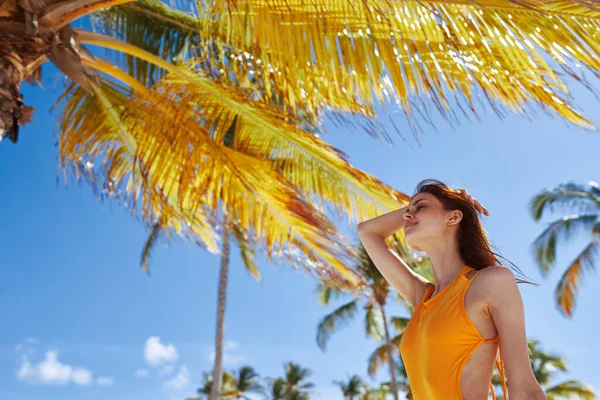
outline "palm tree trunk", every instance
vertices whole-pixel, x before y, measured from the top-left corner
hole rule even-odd
[[[11,140],[16,143],[18,138],[19,124],[23,124],[27,122],[31,119],[33,108],[23,104],[23,97],[19,92],[21,83],[24,78],[24,67],[22,58],[16,52],[3,50],[5,51],[0,51],[0,139],[6,136]]]
[[[211,391],[209,396],[209,400],[219,400],[221,395],[221,390],[223,374],[223,355],[224,329],[226,300],[230,255],[230,234],[227,223],[223,223],[222,242],[222,254],[220,268],[218,295],[217,318],[215,349],[215,359]]]
[[[379,306],[382,314],[384,325],[385,337],[388,355],[388,363],[390,371],[391,378],[392,390],[394,400],[399,400],[398,386],[397,382],[395,366],[393,360],[393,348],[391,340],[389,333],[387,317],[384,308],[383,304],[379,303]]]

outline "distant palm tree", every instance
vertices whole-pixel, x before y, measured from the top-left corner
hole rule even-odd
[[[391,378],[391,389],[394,399],[398,400],[398,384],[396,376],[396,368],[393,361],[393,354],[398,352],[402,333],[410,318],[395,317],[388,320],[385,309],[391,287],[373,263],[361,244],[359,252],[359,262],[355,270],[367,281],[365,296],[361,298],[357,297],[325,316],[318,325],[317,340],[318,346],[325,350],[327,341],[337,329],[355,317],[363,301],[362,308],[366,311],[365,316],[366,335],[384,343],[372,355],[369,362],[369,375],[374,376],[379,364],[388,362]],[[429,260],[412,251],[395,236],[391,239],[397,252],[412,269],[426,277],[431,277],[431,266]],[[340,292],[321,283],[317,289],[321,303],[327,306],[332,295],[339,296]],[[390,336],[389,325],[390,321],[395,326],[398,333],[394,338]],[[411,307],[398,295],[398,299],[409,311]]]
[[[360,397],[360,400],[387,400],[392,391],[391,390],[391,385],[388,381],[387,383],[381,383],[380,386],[372,388],[367,386],[366,389],[366,393]]]
[[[577,232],[584,232],[590,235],[590,241],[576,258],[568,265],[555,290],[556,305],[563,314],[568,317],[572,316],[579,284],[585,272],[592,272],[600,259],[600,186],[595,182],[591,181],[586,184],[578,184],[572,183],[562,184],[552,190],[544,190],[533,198],[530,204],[530,210],[535,221],[539,221],[545,211],[554,211],[556,207],[569,214],[562,217],[551,223],[535,240],[533,245],[536,253],[536,259],[541,272],[547,276],[555,264],[557,246],[561,241],[565,243]]]
[[[309,389],[313,388],[314,384],[310,382],[306,382],[306,380],[312,373],[309,369],[303,368],[300,365],[290,362],[284,365],[285,374],[283,378],[269,379],[269,400],[308,400],[310,393]]]
[[[240,399],[249,400],[248,393],[253,393],[264,394],[264,388],[260,383],[260,378],[253,368],[248,366],[244,366],[235,372],[224,372],[222,382],[220,393],[220,399],[227,400]],[[212,373],[204,372],[204,385],[196,391],[200,394],[204,396],[207,400],[212,390]],[[198,400],[201,398],[195,398]]]
[[[367,389],[368,387],[366,385],[358,375],[354,375],[349,378],[347,382],[339,381],[334,381],[334,385],[335,384],[340,387],[344,397],[344,399],[349,400],[361,399],[360,395],[364,396],[368,392]]]
[[[404,392],[406,399],[411,400],[413,399],[412,392],[408,379],[407,373],[401,357],[397,357],[394,361],[396,367],[396,371],[398,378],[398,385],[400,390]],[[389,382],[383,382],[380,387],[382,391],[386,387],[388,387],[392,384]],[[387,398],[383,397],[382,399],[384,400]]]
[[[269,389],[270,387],[269,394],[269,400],[283,400],[285,396],[284,388],[285,386],[284,384],[285,382],[283,378],[279,378],[275,379],[271,379],[269,382]]]
[[[537,380],[542,387],[548,399],[553,400],[577,398],[583,400],[593,400],[598,398],[592,386],[577,380],[568,380],[558,384],[550,386],[550,380],[556,371],[568,372],[568,368],[565,360],[559,356],[547,353],[541,350],[539,345],[539,341],[533,340],[528,340],[528,347],[532,369]],[[494,386],[501,387],[501,382],[499,374],[495,372],[492,382]],[[500,400],[503,396],[497,396],[496,399]]]
[[[186,400],[205,400],[209,398],[213,385],[212,372],[203,371],[203,386],[197,389],[197,393],[201,396],[199,397],[189,398]],[[223,375],[221,389],[221,399],[225,399],[224,393],[230,391],[233,386],[234,378],[233,374],[229,372],[224,372]]]
[[[260,383],[260,378],[259,374],[255,372],[253,368],[248,366],[243,366],[234,375],[233,387],[229,392],[225,392],[224,395],[235,399],[242,399],[247,400],[250,398],[245,394],[252,393],[264,394],[264,388]]]

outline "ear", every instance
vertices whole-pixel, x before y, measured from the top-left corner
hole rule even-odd
[[[448,225],[451,226],[456,225],[461,221],[463,217],[463,213],[459,210],[454,210],[448,214]]]

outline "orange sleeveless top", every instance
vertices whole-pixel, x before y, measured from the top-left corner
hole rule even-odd
[[[466,275],[475,268],[465,266],[453,280],[437,294],[429,298],[435,287],[428,287],[416,308],[403,334],[400,347],[401,354],[414,400],[463,400],[461,389],[461,380],[462,372],[467,362],[478,346],[484,343],[497,342],[500,347],[499,337],[485,340],[470,319],[464,305],[464,297],[473,280],[481,271],[477,271],[470,279]],[[504,365],[499,350],[495,362],[502,380],[503,396],[507,400],[507,389],[504,377]],[[490,384],[492,399],[495,399],[494,387]]]

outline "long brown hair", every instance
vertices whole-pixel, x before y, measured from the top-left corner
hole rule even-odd
[[[499,254],[494,252],[479,218],[478,213],[476,209],[459,190],[455,190],[440,181],[433,179],[427,179],[420,182],[417,186],[413,197],[420,193],[428,193],[436,197],[442,204],[445,210],[449,211],[454,210],[460,210],[464,216],[460,222],[457,235],[459,255],[466,264],[476,269],[480,270],[490,266],[498,265],[502,265],[501,259],[507,261],[519,275],[525,276],[519,268],[509,260]],[[526,283],[538,285],[530,281],[516,277],[517,283]]]

